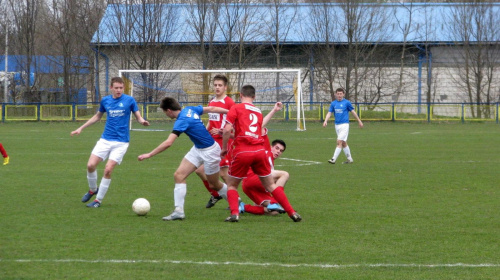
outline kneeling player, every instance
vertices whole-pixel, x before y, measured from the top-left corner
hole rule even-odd
[[[271,215],[275,215],[279,213],[285,213],[284,209],[282,208],[269,192],[265,189],[257,175],[253,173],[251,168],[246,178],[242,182],[242,186],[243,192],[256,204],[254,205],[245,204],[241,201],[240,205],[240,211],[241,213],[245,212],[257,215],[262,215],[266,214]],[[288,172],[281,170],[274,170],[274,160],[278,158],[286,149],[286,144],[283,140],[277,139],[272,142],[271,146],[269,146],[269,141],[266,134],[264,138],[267,144],[266,148],[269,152],[269,161],[273,163],[272,177],[277,186],[283,188],[288,180],[289,176]]]

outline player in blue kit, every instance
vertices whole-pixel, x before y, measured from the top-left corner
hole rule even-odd
[[[77,129],[71,132],[71,136],[80,134],[83,129],[101,120],[102,116],[107,112],[107,116],[103,134],[95,146],[91,154],[87,164],[87,175],[89,190],[82,198],[81,202],[87,202],[96,194],[96,199],[88,204],[87,207],[100,207],[102,201],[107,192],[111,182],[111,175],[115,167],[121,163],[129,145],[130,135],[129,131],[130,119],[131,114],[133,113],[138,122],[145,126],[149,126],[149,122],[142,117],[136,102],[134,98],[123,93],[124,89],[124,82],[122,78],[118,77],[113,77],[111,81],[110,89],[112,94],[102,98],[98,112],[84,124]],[[96,169],[98,164],[108,158],[105,168],[103,176],[98,189],[97,184],[98,178]]]
[[[349,132],[349,111],[356,119],[360,127],[363,128],[363,124],[357,114],[354,110],[354,108],[349,100],[344,99],[345,93],[344,88],[337,88],[335,94],[336,100],[332,101],[330,106],[329,111],[326,116],[322,127],[326,127],[329,119],[333,112],[335,120],[335,128],[337,135],[337,143],[335,151],[332,158],[328,162],[334,165],[342,149],[348,160],[342,163],[348,164],[353,162],[352,156],[347,141],[348,136]]]
[[[164,151],[173,145],[174,141],[184,132],[194,144],[190,151],[184,157],[174,174],[175,187],[174,188],[174,196],[175,210],[170,214],[162,219],[166,221],[181,220],[185,219],[184,207],[184,203],[187,190],[186,179],[192,173],[203,164],[205,173],[208,181],[211,184],[221,197],[227,199],[227,186],[219,180],[220,163],[221,159],[220,155],[221,149],[219,145],[209,133],[203,123],[200,117],[203,113],[214,113],[225,114],[229,111],[223,108],[215,107],[189,106],[183,109],[175,99],[170,97],[166,97],[160,102],[160,107],[168,118],[176,119],[173,130],[167,139],[149,153],[143,154],[138,156],[139,161],[152,157]]]

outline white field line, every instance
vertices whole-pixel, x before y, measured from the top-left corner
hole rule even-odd
[[[117,259],[113,260],[95,260],[73,259],[17,259],[13,260],[5,259],[0,259],[0,262],[9,262],[32,263],[38,262],[43,263],[108,263],[127,264],[142,263],[165,264],[184,264],[207,265],[211,265],[215,266],[226,265],[252,266],[271,267],[289,267],[293,268],[298,267],[325,268],[365,268],[392,267],[427,268],[469,268],[500,267],[500,264],[489,263],[477,264],[458,263],[444,264],[414,264],[416,263],[402,264],[379,263],[377,264],[294,264],[272,263],[237,262],[190,261],[172,260],[123,260]]]
[[[302,160],[296,159],[286,158],[280,157],[280,160],[285,160],[292,161],[300,163],[295,165],[298,166],[314,165],[321,164],[321,162],[313,161]],[[278,166],[277,164],[276,166]]]

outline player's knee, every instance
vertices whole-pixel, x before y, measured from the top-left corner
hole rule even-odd
[[[113,169],[114,168],[110,167],[107,166],[104,171],[104,175],[102,175],[106,178],[110,178],[113,171]]]

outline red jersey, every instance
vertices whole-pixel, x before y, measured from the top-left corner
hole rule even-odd
[[[233,106],[227,114],[227,122],[233,125],[234,131],[234,151],[254,151],[260,149],[264,149],[264,141],[261,135],[262,133],[262,127],[263,117],[260,109],[249,103],[240,103]]]
[[[212,113],[208,113],[209,121],[207,129],[210,133],[211,128],[223,129],[226,123],[226,114]],[[212,99],[208,104],[208,106],[224,108],[229,110],[236,103],[228,96],[227,95],[224,99],[220,100],[216,100],[216,98]],[[214,139],[218,142],[219,142],[218,139],[222,140],[222,134],[211,134]],[[220,144],[223,142],[218,143]]]

